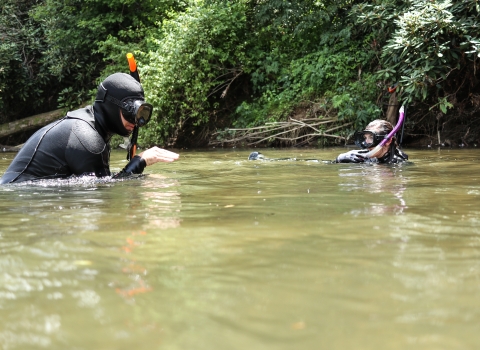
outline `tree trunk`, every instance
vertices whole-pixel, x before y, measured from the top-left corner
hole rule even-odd
[[[397,117],[399,109],[396,90],[391,95],[390,97],[388,106],[386,114],[386,120],[392,124],[392,126],[396,126]]]
[[[20,132],[26,131],[37,128],[37,129],[42,127],[64,116],[65,114],[64,108],[40,114],[29,117],[15,121],[1,125],[0,126],[0,138],[14,134]]]

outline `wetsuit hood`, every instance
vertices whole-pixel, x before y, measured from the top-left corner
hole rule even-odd
[[[93,105],[95,120],[99,125],[108,135],[117,134],[125,137],[132,133],[123,126],[120,114],[121,107],[120,107],[105,97],[108,95],[119,101],[123,101],[128,99],[139,100],[144,100],[144,92],[142,86],[130,75],[123,73],[114,73],[106,78],[103,82],[99,84],[95,101]]]

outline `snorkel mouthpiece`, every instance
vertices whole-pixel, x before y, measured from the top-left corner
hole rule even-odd
[[[402,126],[404,119],[404,106],[402,105],[399,111],[399,119],[396,125],[388,135],[372,150],[364,155],[364,157],[369,158],[374,158],[375,154],[377,154],[388,141],[389,140],[393,137],[400,128]]]

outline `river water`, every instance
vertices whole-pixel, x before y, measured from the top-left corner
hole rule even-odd
[[[331,160],[344,148],[309,150],[261,150],[269,158],[297,158],[275,161],[247,161],[249,150],[180,151],[181,159],[173,164],[157,164],[146,169],[147,176],[118,182],[98,181],[60,181],[0,187],[0,343],[4,349],[170,349],[174,350],[317,349],[479,349],[480,341],[480,150],[406,150],[412,162],[398,166],[345,164],[329,164],[305,159]],[[112,153],[111,169],[118,172],[125,164],[125,152]],[[2,175],[15,154],[3,152],[0,167]]]

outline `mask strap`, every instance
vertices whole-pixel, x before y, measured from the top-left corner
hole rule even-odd
[[[100,86],[102,90],[98,92],[97,96],[100,97],[94,101],[97,102],[105,102],[105,100],[109,101],[113,103],[119,107],[124,109],[130,113],[132,113],[134,109],[134,107],[133,106],[119,100],[112,96],[108,95],[107,90],[103,85],[104,84],[100,84]]]
[[[117,99],[112,96],[106,95],[105,98],[106,100],[111,102],[118,106],[119,107],[124,109],[130,113],[134,112],[133,111],[133,106],[129,105],[128,104]]]

